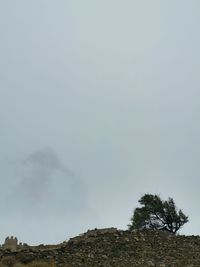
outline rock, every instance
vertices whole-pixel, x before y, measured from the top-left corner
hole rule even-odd
[[[16,267],[23,263],[29,264],[36,261],[46,263],[45,267],[119,267],[127,267],[131,266],[140,267],[152,266],[161,267],[187,267],[200,266],[200,238],[193,236],[178,236],[165,233],[166,232],[147,230],[149,231],[119,231],[113,228],[109,229],[96,229],[81,235],[61,244],[36,247],[29,246],[23,251],[19,250],[14,252],[0,248],[1,267]]]

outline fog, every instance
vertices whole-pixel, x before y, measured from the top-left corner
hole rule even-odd
[[[31,244],[56,243],[93,228],[114,227],[126,229],[134,208],[138,206],[137,200],[145,193],[160,194],[161,198],[173,197],[176,203],[189,217],[189,223],[182,228],[181,233],[188,234],[199,234],[199,222],[198,203],[200,199],[198,190],[200,170],[199,163],[199,141],[200,125],[198,116],[200,111],[199,99],[200,95],[199,86],[200,34],[199,1],[170,0],[166,1],[129,0],[125,1],[117,0],[102,1],[83,0],[51,0],[33,1],[19,0],[17,1],[0,1],[0,175],[1,183],[0,190],[1,226],[0,243],[8,235],[16,235],[20,241]]]

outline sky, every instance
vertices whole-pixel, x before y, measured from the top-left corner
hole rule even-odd
[[[0,214],[0,243],[3,243],[6,236],[15,235],[21,241],[29,244],[58,243],[94,228],[116,227],[120,229],[126,229],[134,210],[138,205],[138,201],[144,193],[159,194],[164,200],[171,196],[177,205],[189,216],[189,221],[179,233],[199,235],[200,169],[200,119],[200,80],[199,76],[200,64],[200,4],[199,0],[124,0],[33,0],[0,0]]]

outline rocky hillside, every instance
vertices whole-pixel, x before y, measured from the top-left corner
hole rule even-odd
[[[114,228],[109,229],[93,230],[72,239],[57,246],[53,247],[46,246],[42,247],[30,247],[24,250],[13,252],[2,250],[0,252],[2,266],[12,267],[19,263],[28,264],[32,261],[37,260],[52,263],[52,266],[65,267],[77,267],[81,266],[86,267],[96,267],[100,266],[105,267],[122,267],[141,266],[146,267],[150,266],[171,267],[181,267],[185,266],[192,267],[200,267],[200,236],[177,236],[159,231],[122,231]]]

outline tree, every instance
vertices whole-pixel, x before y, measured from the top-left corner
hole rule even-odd
[[[129,230],[138,229],[153,229],[164,230],[175,234],[184,224],[188,222],[188,216],[185,215],[182,210],[178,210],[172,198],[170,198],[166,201],[163,201],[158,195],[146,194],[138,201],[142,206],[135,209],[131,221],[132,222],[129,226],[128,224]]]

